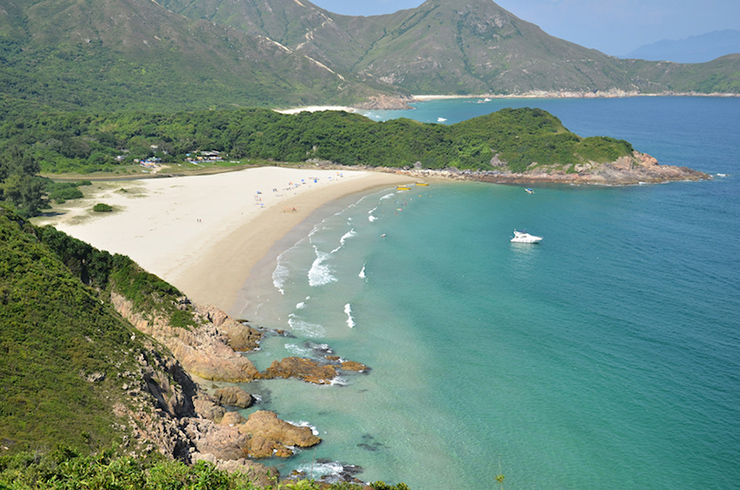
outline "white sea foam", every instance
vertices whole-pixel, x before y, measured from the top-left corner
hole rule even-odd
[[[310,300],[310,296],[307,296],[304,300],[296,304],[296,309],[304,309],[308,300]]]
[[[376,216],[370,215],[368,217],[368,221],[373,222],[377,220],[378,218]]]
[[[362,268],[359,274],[359,276],[361,279],[365,279],[366,277],[366,263],[364,263]]]
[[[317,428],[309,423],[308,421],[303,421],[303,420],[299,422],[287,421],[287,422],[293,425],[300,427],[306,427],[310,428],[313,434],[313,435],[318,436],[319,432]]]
[[[347,239],[357,236],[357,234],[354,228],[352,228],[352,229],[343,235],[340,240],[340,245],[331,252],[331,254],[333,254],[340,250],[345,244]]]
[[[379,201],[380,201],[394,197],[396,194],[395,192],[391,192],[391,193],[385,195],[380,198]]]
[[[285,343],[285,349],[292,354],[296,356],[303,357],[308,357],[312,354],[311,350],[293,343]]]
[[[344,466],[338,462],[314,462],[316,461],[304,464],[297,467],[297,471],[301,472],[312,479],[316,479],[328,476],[340,475],[344,471]]]
[[[274,287],[282,294],[284,294],[284,286],[286,281],[290,274],[290,270],[284,265],[283,265],[278,258],[278,262],[276,267],[272,274],[272,278]]]
[[[337,376],[331,380],[329,384],[332,386],[348,386],[349,382],[345,379],[339,376]]]
[[[307,336],[305,337],[314,338],[325,335],[325,328],[321,325],[308,322],[296,316],[295,314],[291,313],[288,318],[288,323],[292,331]]]
[[[332,270],[326,262],[331,255],[327,253],[319,251],[318,248],[314,247],[316,252],[316,257],[308,273],[309,285],[312,287],[320,286],[328,284],[332,282],[336,282],[337,280],[332,274]]]
[[[349,328],[354,328],[356,324],[354,319],[352,315],[352,312],[350,303],[347,303],[344,307],[344,311],[347,316],[347,320],[346,322]]]

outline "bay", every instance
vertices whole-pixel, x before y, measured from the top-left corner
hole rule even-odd
[[[504,488],[733,488],[740,477],[740,319],[740,184],[736,175],[740,164],[740,98],[643,97],[622,99],[510,100],[460,99],[419,103],[414,110],[367,113],[376,120],[400,117],[449,124],[506,107],[538,107],[550,111],[580,136],[602,135],[623,138],[665,164],[688,166],[714,175],[711,181],[625,187],[540,186],[530,195],[520,187],[473,183],[438,183],[405,191],[391,189],[343,200],[281,242],[279,259],[267,262],[255,275],[242,316],[270,329],[285,329],[291,336],[270,336],[252,359],[262,370],[274,359],[289,355],[318,356],[327,350],[371,366],[370,374],[344,374],[334,386],[315,386],[291,380],[252,383],[244,387],[262,397],[257,409],[271,409],[286,419],[313,426],[325,442],[288,460],[269,460],[284,474],[298,468],[314,479],[350,463],[363,467],[358,477],[366,481],[406,482],[413,489],[485,489],[499,486],[494,476],[504,474]],[[508,241],[514,227],[545,237],[540,245],[517,246]]]

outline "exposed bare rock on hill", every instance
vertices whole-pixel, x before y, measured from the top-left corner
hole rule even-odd
[[[228,338],[227,344],[236,351],[242,352],[254,350],[259,347],[259,343],[262,337],[262,333],[237,321],[231,317],[222,310],[213,306],[206,306],[196,305],[195,308],[197,313],[212,323],[220,331],[226,334]]]
[[[200,310],[196,307],[196,313],[202,322],[199,326],[190,330],[170,326],[166,319],[135,312],[132,303],[116,293],[112,293],[111,300],[117,311],[140,331],[150,335],[168,347],[173,354],[188,372],[204,379],[234,382],[245,382],[253,380],[258,372],[249,359],[239,354],[228,344],[233,343],[229,333],[233,335],[233,342],[242,348],[255,344],[261,334],[248,327],[240,325],[221,311],[211,307]]]

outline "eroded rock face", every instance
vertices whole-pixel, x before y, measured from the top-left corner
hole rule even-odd
[[[238,353],[229,345],[231,341],[228,333],[232,331],[240,348],[254,343],[261,337],[260,333],[238,323],[216,308],[211,307],[200,309],[196,306],[196,312],[201,320],[201,325],[189,330],[170,326],[166,320],[160,317],[150,318],[134,310],[132,303],[120,295],[112,292],[111,299],[117,311],[139,330],[153,337],[166,346],[185,369],[190,373],[207,380],[237,382],[249,382],[259,373],[249,359]]]
[[[240,388],[235,386],[225,387],[216,390],[213,396],[216,401],[221,405],[234,406],[240,408],[247,408],[252,405],[253,399],[251,395]]]
[[[223,311],[213,306],[196,306],[196,312],[212,323],[220,331],[226,334],[228,345],[234,350],[240,352],[252,351],[259,347],[259,343],[262,337],[262,333],[235,320]]]
[[[248,456],[254,458],[264,458],[273,456],[284,457],[290,457],[293,453],[289,446],[300,447],[310,447],[320,443],[321,439],[314,434],[310,428],[296,426],[278,418],[275,413],[267,411],[258,411],[250,415],[246,423],[236,427],[240,433],[247,436],[249,440],[247,447]]]

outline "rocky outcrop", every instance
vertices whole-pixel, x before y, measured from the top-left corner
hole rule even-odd
[[[236,386],[218,388],[212,396],[204,392],[191,378],[190,373],[205,379],[238,382],[262,379],[294,377],[318,384],[330,384],[340,370],[363,372],[369,370],[363,364],[331,356],[318,360],[290,357],[274,363],[265,373],[259,373],[250,361],[238,352],[256,349],[262,334],[234,320],[217,308],[193,305],[183,297],[180,306],[194,312],[197,326],[188,328],[173,327],[163,318],[135,311],[132,302],[113,292],[112,302],[117,311],[140,331],[148,335],[143,341],[152,346],[151,352],[140,356],[141,371],[125,374],[131,380],[124,386],[141,401],[138,407],[117,406],[121,416],[128,416],[136,430],[135,437],[146,450],[158,449],[164,454],[189,462],[204,460],[212,462],[220,469],[246,471],[263,485],[274,485],[278,472],[249,460],[259,458],[293,456],[295,448],[312,447],[322,441],[307,427],[301,427],[282,420],[273,412],[257,411],[246,419],[239,413],[226,411],[221,405],[245,408],[252,404],[252,396]],[[158,353],[154,340],[164,345],[173,354]]]
[[[264,458],[273,456],[286,457],[293,455],[293,450],[289,447],[310,447],[320,443],[321,439],[313,433],[309,427],[299,427],[279,419],[275,413],[267,411],[258,411],[250,415],[246,423],[241,425],[237,426],[239,432],[248,437],[247,452],[249,457],[256,458]]]
[[[565,167],[561,165],[538,165],[533,161],[532,169],[521,173],[517,173],[506,170],[480,171],[450,169],[440,170],[406,170],[398,172],[418,177],[434,178],[438,177],[457,180],[470,180],[495,183],[514,184],[527,184],[548,183],[576,185],[635,185],[645,183],[662,183],[666,182],[710,180],[710,175],[685,167],[660,165],[654,157],[636,151],[631,155],[620,157],[616,161],[605,163],[591,162]],[[499,160],[497,154],[495,165],[500,166],[506,163]]]
[[[259,411],[250,415],[246,421],[240,415],[229,416],[231,423],[214,424],[211,420],[192,418],[184,420],[184,432],[194,444],[194,453],[200,453],[196,458],[210,457],[223,461],[238,460],[246,458],[289,457],[293,455],[296,447],[310,447],[320,443],[321,439],[314,435],[310,428],[298,426],[279,419],[274,412]]]
[[[260,410],[246,419],[238,412],[226,412],[217,402],[233,405],[246,405],[251,396],[236,386],[219,389],[215,397],[209,396],[194,382],[175,358],[160,349],[152,339],[146,337],[142,342],[146,349],[138,354],[136,368],[120,372],[117,377],[125,379],[122,387],[127,393],[128,404],[119,403],[114,408],[117,415],[123,419],[132,430],[133,439],[124,438],[124,446],[135,452],[156,452],[191,463],[201,460],[212,462],[221,470],[246,472],[255,483],[265,486],[275,486],[279,471],[250,460],[249,458],[290,457],[296,447],[309,447],[322,442],[308,427],[301,427],[279,419],[275,413]]]
[[[233,406],[240,408],[247,408],[252,405],[253,399],[251,395],[240,388],[235,386],[218,388],[213,395],[216,401],[221,405]]]
[[[303,358],[293,357],[289,357],[281,360],[274,360],[269,368],[259,375],[261,379],[288,378],[295,378],[317,384],[330,384],[338,376],[338,369],[360,372],[366,372],[370,369],[363,364],[353,361],[343,361],[337,357],[327,357],[325,361]]]
[[[167,347],[188,372],[204,379],[217,381],[246,382],[254,380],[258,372],[249,359],[235,351],[232,345],[236,345],[241,350],[250,350],[256,346],[261,334],[255,330],[240,324],[221,311],[213,307],[203,308],[195,307],[195,315],[199,323],[197,327],[188,329],[171,326],[166,318],[154,317],[135,311],[132,303],[121,295],[112,292],[111,301],[118,312],[139,330],[153,337]]]

